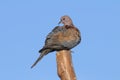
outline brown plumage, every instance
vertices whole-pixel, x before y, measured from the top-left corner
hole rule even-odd
[[[42,59],[44,55],[48,54],[50,52],[62,50],[68,50],[74,47],[80,43],[81,39],[80,31],[74,26],[72,21],[70,17],[65,15],[66,16],[62,16],[59,23],[61,23],[64,25],[62,26],[58,26],[53,29],[52,32],[49,33],[46,38],[44,47],[40,50],[39,49],[39,53],[41,53],[37,60],[35,62],[31,67],[32,68]]]

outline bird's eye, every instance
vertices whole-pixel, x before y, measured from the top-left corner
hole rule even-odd
[[[62,19],[65,20],[65,18]]]

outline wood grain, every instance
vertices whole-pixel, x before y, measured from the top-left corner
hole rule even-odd
[[[69,50],[60,50],[62,51],[58,51],[56,55],[57,64],[57,68],[58,76],[59,76],[61,80],[76,80],[75,72],[74,71],[72,61],[71,51]]]

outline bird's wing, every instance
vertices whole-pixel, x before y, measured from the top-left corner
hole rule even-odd
[[[62,34],[63,28],[60,26],[56,26],[47,36],[45,42],[45,46],[38,52],[41,52],[49,47],[51,47],[51,46],[60,44],[58,39],[60,39],[58,37]]]
[[[54,35],[52,34],[55,34],[62,30],[63,29],[59,26],[57,26],[47,35],[46,39],[47,41],[47,38],[52,38],[50,37]]]
[[[55,39],[56,41],[56,39],[61,32],[62,31],[62,27],[58,26],[56,26],[47,36],[45,42],[45,44],[49,45],[47,44],[51,42],[51,40],[53,40],[52,43]]]

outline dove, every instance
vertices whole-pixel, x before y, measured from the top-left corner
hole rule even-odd
[[[46,55],[51,52],[56,51],[65,50],[69,50],[73,48],[78,45],[81,41],[81,34],[78,28],[75,27],[73,23],[71,18],[69,16],[65,15],[61,17],[60,20],[59,24],[63,24],[63,26],[57,26],[48,34],[46,38],[45,43],[42,49],[39,50],[40,55],[33,65],[30,67],[32,68]]]

